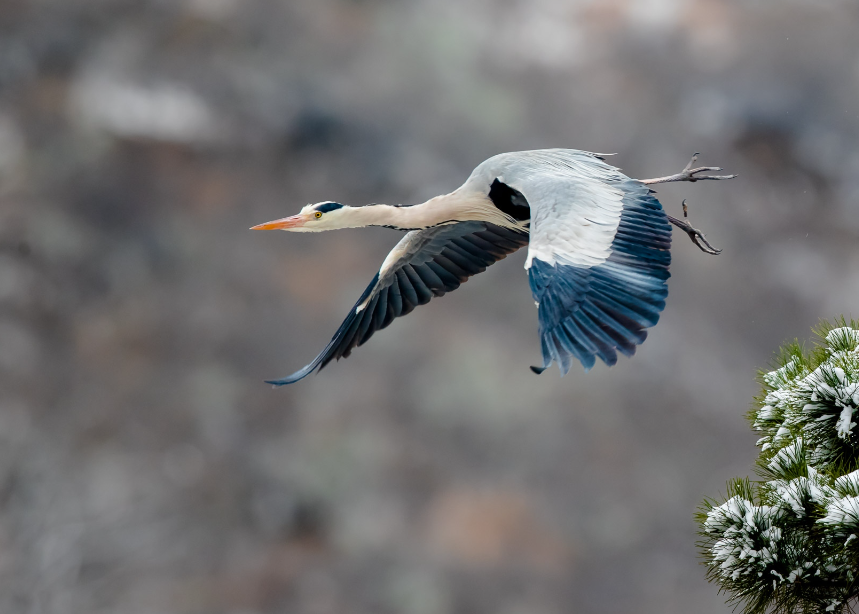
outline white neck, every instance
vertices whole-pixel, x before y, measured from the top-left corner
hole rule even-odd
[[[426,223],[425,217],[420,210],[421,205],[409,206],[394,206],[382,204],[373,204],[359,207],[350,207],[346,219],[350,227],[382,226],[408,230],[425,227],[436,223]]]
[[[349,208],[348,216],[343,219],[348,222],[348,227],[373,226],[384,226],[407,230],[427,228],[450,222],[476,220],[485,221],[504,226],[510,226],[510,220],[499,211],[486,196],[478,194],[465,194],[458,190],[452,193],[435,197],[423,203],[410,206],[395,206],[380,204]]]

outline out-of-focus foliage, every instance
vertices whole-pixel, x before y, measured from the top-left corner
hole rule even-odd
[[[729,485],[729,499],[720,504],[708,500],[699,516],[702,553],[708,566],[708,577],[719,584],[747,614],[806,612],[812,613],[843,612],[859,595],[859,439],[854,431],[859,403],[859,322],[842,320],[835,326],[825,323],[818,332],[823,342],[813,353],[804,352],[797,342],[783,348],[777,369],[762,375],[764,390],[757,407],[748,415],[755,430],[761,433],[759,469],[764,481],[754,483],[738,479]]]
[[[726,608],[697,566],[690,510],[753,460],[751,440],[735,410],[756,392],[752,374],[783,339],[798,336],[812,322],[859,304],[858,8],[853,0],[763,2],[750,0],[2,0],[0,18],[0,612],[7,613],[397,613],[720,612]],[[706,257],[683,236],[676,237],[667,309],[634,359],[584,373],[532,375],[539,353],[536,316],[519,254],[492,267],[455,292],[399,320],[346,360],[291,388],[274,391],[260,382],[304,366],[323,346],[397,239],[397,233],[377,228],[306,236],[246,231],[315,201],[413,203],[458,187],[477,163],[499,151],[558,146],[619,153],[613,160],[634,177],[677,173],[692,153],[741,177],[731,182],[661,185],[658,198],[675,217],[687,197],[692,221],[724,254]]]

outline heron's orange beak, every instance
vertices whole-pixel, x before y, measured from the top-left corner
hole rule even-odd
[[[301,227],[305,222],[305,217],[300,214],[268,222],[251,227],[250,230],[288,230]]]

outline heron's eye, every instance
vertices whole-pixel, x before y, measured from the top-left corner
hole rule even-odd
[[[322,217],[322,212],[316,212],[314,217],[318,219]]]

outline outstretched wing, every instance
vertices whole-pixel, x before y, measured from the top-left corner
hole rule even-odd
[[[363,344],[377,331],[388,326],[395,318],[409,313],[418,305],[426,304],[435,296],[440,296],[459,287],[464,281],[528,243],[528,233],[517,232],[482,222],[464,222],[408,232],[389,254],[378,273],[359,299],[324,350],[307,366],[287,377],[266,382],[277,386],[291,384],[324,367],[332,360],[348,357],[354,348]]]
[[[617,351],[630,357],[646,337],[645,329],[656,324],[665,305],[670,261],[671,227],[658,201],[644,184],[629,178],[594,154],[572,150],[544,150],[499,155],[478,167],[470,180],[491,181],[492,176],[521,193],[529,203],[531,212],[530,241],[526,266],[534,299],[538,302],[543,365],[534,371],[541,372],[556,359],[563,374],[569,370],[573,356],[589,371],[598,357],[610,366],[617,362]]]

